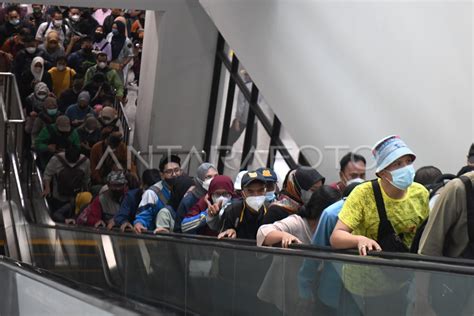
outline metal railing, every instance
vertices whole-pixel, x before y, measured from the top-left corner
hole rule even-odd
[[[124,142],[128,145],[130,145],[130,137],[132,130],[129,120],[125,112],[125,109],[123,104],[121,101],[115,100],[114,104],[114,108],[116,109],[118,116],[118,121],[119,119],[121,130],[122,128]]]

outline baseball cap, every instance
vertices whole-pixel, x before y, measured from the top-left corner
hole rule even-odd
[[[415,161],[416,156],[412,151],[399,136],[395,135],[390,136],[386,137],[376,143],[372,150],[372,153],[376,162],[377,170],[376,168],[376,173],[380,172],[386,168],[395,161],[400,158],[406,155],[411,155]]]
[[[263,175],[256,171],[250,171],[243,175],[241,182],[241,187],[243,188],[249,186],[251,183],[259,181],[258,182],[266,183],[265,177]]]
[[[278,178],[274,170],[269,168],[260,168],[256,170],[259,173],[265,178],[266,182],[270,182],[274,183],[278,182]]]
[[[60,116],[56,118],[56,126],[59,132],[69,132],[71,131],[71,127],[70,120],[67,116],[63,115]]]
[[[234,184],[234,190],[240,191],[241,189],[242,191],[242,184],[241,186],[242,177],[249,171],[245,170],[243,170],[239,172],[235,179]]]

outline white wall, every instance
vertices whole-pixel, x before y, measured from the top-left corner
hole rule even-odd
[[[432,163],[447,172],[455,172],[464,164],[468,148],[474,139],[472,46],[473,42],[472,21],[472,1],[362,1],[262,0],[258,1],[214,0],[199,0],[244,65],[283,124],[300,145],[314,145],[321,149],[325,156],[319,168],[331,181],[337,178],[335,150],[325,150],[324,146],[346,146],[352,149],[362,145],[371,146],[379,139],[390,134],[399,134],[418,155],[417,167]],[[369,157],[369,151],[365,149],[364,154]]]

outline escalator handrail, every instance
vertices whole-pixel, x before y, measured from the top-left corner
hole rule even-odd
[[[5,122],[12,123],[23,123],[26,121],[21,100],[18,86],[17,82],[16,77],[13,73],[9,72],[0,72],[0,77],[5,76],[10,78],[11,82],[13,82],[14,91],[17,102],[18,110],[20,115],[20,119],[9,119],[5,120]]]
[[[128,311],[133,313],[146,314],[154,310],[155,310],[152,306],[146,305],[128,299],[121,295],[116,294],[113,292],[104,290],[100,288],[87,285],[40,268],[9,258],[0,255],[0,265],[3,265],[17,273],[25,275],[35,281],[40,282],[52,287],[57,288],[54,284],[55,283],[62,286],[61,289],[66,295],[75,296],[74,291],[86,295],[80,299],[91,305],[97,305],[98,302],[104,302]]]
[[[369,254],[367,257],[356,255],[352,252],[344,251],[330,251],[324,248],[320,249],[314,248],[310,249],[286,249],[267,247],[259,247],[252,245],[235,243],[228,239],[219,240],[212,238],[205,240],[201,240],[186,237],[180,238],[176,238],[172,235],[162,234],[153,235],[145,234],[126,234],[115,231],[102,230],[85,227],[74,227],[63,225],[50,226],[41,224],[35,224],[34,226],[49,229],[53,229],[73,231],[95,235],[101,235],[105,234],[121,238],[149,240],[156,241],[164,241],[176,243],[236,250],[250,251],[274,255],[278,255],[302,257],[309,259],[316,259],[328,261],[334,261],[368,265],[374,265],[420,270],[452,273],[461,274],[474,275],[474,267],[471,260],[462,260],[443,258],[447,260],[441,260],[437,257],[423,256],[418,256],[415,261],[413,257],[403,257],[402,254],[397,254],[388,260],[389,254],[382,252],[375,255]]]

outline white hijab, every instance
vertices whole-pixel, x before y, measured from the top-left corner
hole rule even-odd
[[[40,81],[41,81],[43,76],[44,70],[44,60],[43,58],[38,56],[39,57],[35,57],[32,62],[30,68],[30,70],[33,75],[35,80]],[[41,63],[42,67],[42,70],[39,72],[36,71],[35,66],[37,63]]]

